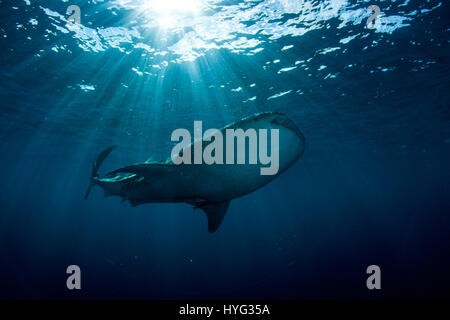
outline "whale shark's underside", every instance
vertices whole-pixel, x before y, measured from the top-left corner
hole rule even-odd
[[[102,187],[106,196],[118,196],[127,201],[134,207],[145,203],[162,202],[183,202],[194,206],[194,209],[200,208],[206,213],[208,220],[208,230],[212,233],[218,229],[228,209],[230,200],[237,198],[250,193],[267,184],[291,166],[303,154],[305,146],[304,136],[291,120],[281,113],[269,113],[255,114],[228,125],[220,130],[225,137],[225,129],[240,129],[245,130],[254,128],[257,132],[261,129],[279,129],[279,171],[273,175],[261,175],[260,169],[268,166],[259,163],[253,164],[174,164],[171,157],[161,162],[150,161],[121,168],[112,171],[100,177],[97,171],[104,160],[116,146],[109,147],[98,155],[93,167],[90,186],[85,196],[86,200],[93,185]],[[185,148],[183,152],[191,152],[198,141]],[[204,149],[211,141],[202,140]]]

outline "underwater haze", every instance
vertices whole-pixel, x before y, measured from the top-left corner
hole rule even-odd
[[[6,299],[133,299],[317,299],[450,298],[450,50],[449,1],[440,0],[314,0],[133,0],[45,0],[0,0],[0,297]],[[84,200],[96,156],[110,145],[119,145],[100,167],[101,173],[149,159],[167,159],[174,144],[169,137],[177,127],[192,130],[195,119],[203,121],[203,128],[218,128],[255,113],[271,111],[285,113],[306,136],[306,152],[293,166],[268,185],[244,197],[233,200],[218,232],[208,233],[206,215],[186,204],[145,204],[134,208],[117,198],[105,198],[101,189],[94,186],[88,200]],[[66,267],[77,264],[81,269],[81,290],[66,289]],[[377,264],[381,271],[381,290],[368,290],[366,268]],[[381,12],[367,9],[376,5]]]

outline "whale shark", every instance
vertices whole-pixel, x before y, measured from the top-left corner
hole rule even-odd
[[[105,196],[117,196],[130,203],[133,207],[147,203],[168,202],[190,204],[194,209],[201,209],[206,215],[208,223],[208,231],[213,234],[220,226],[228,209],[231,200],[244,196],[266,185],[289,168],[303,155],[305,148],[305,139],[302,133],[292,121],[285,114],[274,112],[265,112],[252,115],[230,124],[219,130],[223,135],[228,129],[255,130],[275,130],[278,134],[277,146],[273,145],[274,141],[270,141],[269,145],[272,145],[271,152],[278,152],[278,169],[276,174],[268,175],[261,174],[262,163],[239,163],[229,164],[215,163],[187,164],[179,161],[172,156],[163,161],[149,160],[145,162],[123,167],[100,176],[98,172],[99,168],[105,159],[117,146],[112,146],[106,149],[98,155],[92,169],[91,182],[85,196],[86,200],[93,185],[103,188]],[[200,142],[202,148],[207,148],[213,139],[207,138],[190,144],[177,156],[181,157],[187,153],[193,153]],[[231,151],[224,151],[224,156]],[[250,157],[250,151],[246,154]],[[232,156],[237,157],[236,152]]]

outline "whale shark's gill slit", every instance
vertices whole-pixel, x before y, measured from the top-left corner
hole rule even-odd
[[[202,209],[205,213],[207,217],[208,221],[208,231],[213,234],[220,226],[223,220],[229,206],[230,201],[224,201],[222,202],[206,202],[194,207],[194,210],[198,208]]]

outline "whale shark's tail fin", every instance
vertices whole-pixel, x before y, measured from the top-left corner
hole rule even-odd
[[[194,207],[194,210],[198,208],[202,209],[205,213],[207,217],[208,221],[208,231],[213,234],[218,229],[222,222],[229,206],[230,201],[224,201],[222,202],[206,202],[201,204]]]
[[[106,149],[98,155],[96,160],[94,163],[91,176],[91,183],[86,193],[85,198],[86,199],[87,199],[91,189],[95,184],[95,178],[99,178],[98,171],[98,170],[100,166],[105,159],[117,146],[118,145],[114,145]]]

